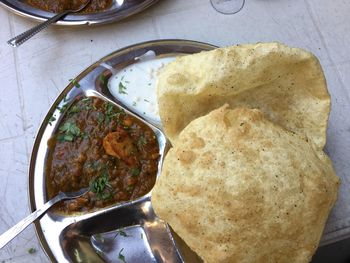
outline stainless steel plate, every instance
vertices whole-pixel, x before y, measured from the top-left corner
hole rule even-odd
[[[151,202],[151,192],[145,196],[133,201],[115,205],[93,212],[79,215],[69,216],[60,215],[50,212],[43,216],[35,225],[38,237],[44,250],[52,261],[56,262],[120,262],[120,257],[125,257],[126,262],[198,262],[198,258],[171,230],[168,226],[154,214]],[[155,52],[156,57],[172,56],[195,53],[200,51],[213,49],[215,47],[208,44],[183,40],[161,40],[142,43],[119,50],[103,58],[88,68],[75,78],[81,84],[79,89],[72,84],[68,85],[52,105],[40,128],[35,141],[30,163],[29,184],[30,205],[32,211],[44,204],[47,200],[46,195],[44,169],[48,151],[47,142],[57,127],[62,116],[57,107],[67,103],[71,103],[83,95],[88,96],[96,96],[114,103],[150,126],[157,136],[160,147],[161,159],[159,165],[159,172],[168,147],[168,143],[158,123],[147,123],[147,116],[140,116],[128,109],[116,98],[109,93],[105,80],[111,77],[114,72],[120,71],[127,66],[137,62],[139,57],[151,50]],[[49,124],[50,118],[54,113],[57,119],[54,123]]]
[[[69,15],[62,20],[55,24],[69,26],[84,25],[88,25],[103,24],[121,20],[142,11],[147,8],[159,1],[160,0],[114,0],[112,5],[109,9],[102,12],[93,13],[89,14],[81,14]],[[43,21],[48,19],[55,15],[55,14],[38,9],[25,4],[23,0],[0,0],[0,4],[16,14],[25,17],[39,21]]]

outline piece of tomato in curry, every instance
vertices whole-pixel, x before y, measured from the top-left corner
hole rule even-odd
[[[46,179],[48,198],[55,196],[59,191],[70,192],[89,186],[91,191],[77,199],[60,202],[55,209],[60,212],[67,213],[88,211],[124,201],[133,200],[146,194],[151,190],[155,183],[158,168],[159,154],[159,147],[157,139],[152,129],[136,118],[110,103],[95,97],[87,97],[77,101],[67,109],[61,122],[55,134],[48,140],[49,150],[46,169]]]
[[[25,0],[26,3],[33,7],[46,11],[55,13],[59,13],[68,10],[72,10],[77,9],[86,3],[86,0]],[[92,0],[90,4],[81,12],[84,13],[94,13],[103,11],[108,9],[112,6],[113,0]]]

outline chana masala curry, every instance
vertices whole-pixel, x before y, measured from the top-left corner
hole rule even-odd
[[[94,97],[87,97],[77,101],[65,110],[65,114],[56,132],[48,141],[49,152],[46,170],[46,176],[48,197],[52,199],[59,191],[68,192],[76,191],[85,187],[89,186],[89,192],[81,197],[59,203],[56,207],[56,211],[64,213],[82,212],[100,208],[116,203],[135,199],[148,193],[154,186],[158,169],[159,153],[159,147],[157,139],[151,128],[136,118],[128,114],[123,110],[104,100]]]
[[[66,10],[72,10],[77,9],[86,3],[87,0],[26,0],[25,2],[30,5],[36,8],[41,9],[45,11],[56,13],[62,12]],[[102,11],[106,10],[111,7],[113,0],[92,0],[90,4],[81,12],[86,13],[93,13]]]

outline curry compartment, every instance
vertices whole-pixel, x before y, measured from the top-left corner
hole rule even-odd
[[[48,142],[49,150],[46,167],[46,183],[48,198],[55,196],[59,191],[70,192],[89,186],[91,191],[79,198],[62,202],[55,207],[55,211],[61,213],[83,212],[93,210],[124,201],[133,200],[145,195],[151,190],[155,183],[160,155],[158,141],[152,129],[142,122],[111,103],[96,97],[85,97],[78,100],[67,108],[61,121],[56,131]]]

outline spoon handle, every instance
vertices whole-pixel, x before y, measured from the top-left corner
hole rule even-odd
[[[26,228],[35,220],[38,218],[45,212],[53,205],[66,197],[60,193],[52,199],[46,203],[39,209],[35,211],[22,220],[14,226],[8,230],[0,236],[0,249],[1,249],[16,236],[20,233]]]
[[[38,33],[47,27],[51,24],[56,22],[71,12],[69,11],[65,11],[54,16],[34,27],[16,36],[8,41],[6,42],[10,45],[14,47],[18,47],[19,46]]]

